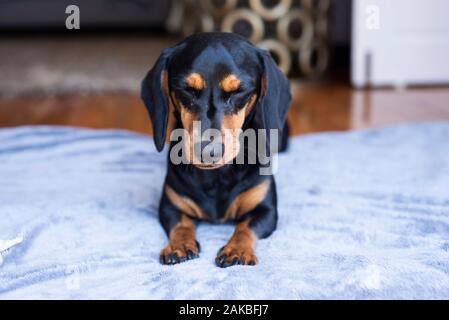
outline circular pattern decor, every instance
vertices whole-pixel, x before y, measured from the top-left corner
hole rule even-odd
[[[309,15],[304,11],[299,9],[292,10],[285,16],[278,21],[276,30],[278,38],[282,41],[287,44],[288,47],[293,50],[297,50],[303,45],[311,41],[313,37],[314,28],[313,26],[313,22]],[[298,38],[291,34],[290,26],[295,22],[299,25],[300,29],[300,35]]]
[[[301,0],[301,3],[303,7],[312,12],[315,14],[317,14],[321,12],[325,12],[329,10],[331,4],[331,0]]]
[[[329,61],[329,55],[327,47],[324,43],[320,42],[313,42],[311,46],[306,48],[302,48],[299,53],[299,62],[301,69],[306,75],[311,76],[317,76],[322,74],[326,69],[328,65]]]
[[[318,37],[322,38],[326,38],[328,35],[328,29],[329,31],[328,24],[328,20],[326,16],[324,15],[320,15],[316,18],[315,27],[315,31]]]
[[[292,61],[290,53],[286,46],[274,39],[268,39],[258,43],[257,44],[258,47],[263,48],[269,51],[273,58],[277,63],[280,70],[287,74],[291,67]]]
[[[263,38],[264,34],[264,25],[262,19],[255,13],[248,9],[239,9],[229,14],[224,18],[221,26],[221,30],[225,32],[235,32],[245,37],[250,41],[254,43],[258,42]],[[245,23],[249,26],[251,30],[251,34],[245,34],[235,29],[235,28],[239,22]]]
[[[330,59],[329,46],[329,13],[333,0],[172,0],[172,12],[167,22],[167,28],[172,32],[182,32],[183,36],[187,36],[195,32],[206,32],[217,31],[237,33],[258,46],[269,50],[279,67],[285,74],[295,77],[313,78],[322,75],[328,67]]]
[[[279,0],[279,3],[272,7],[268,7],[264,4],[262,0],[249,0],[250,8],[252,9],[266,20],[271,21],[275,20],[285,15],[289,10],[292,4],[292,0]]]
[[[221,0],[225,3],[221,3],[217,5],[216,1],[212,0],[200,0],[200,5],[203,10],[208,13],[215,17],[219,17],[223,16],[229,12],[236,8],[238,0]]]

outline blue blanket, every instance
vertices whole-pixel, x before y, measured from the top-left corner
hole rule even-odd
[[[74,298],[247,299],[294,299],[449,298],[449,123],[403,125],[378,130],[310,135],[292,139],[289,151],[280,156],[277,176],[280,218],[278,228],[270,238],[257,242],[259,265],[252,267],[242,266],[220,269],[214,265],[215,254],[233,233],[233,226],[200,224],[197,237],[202,246],[200,259],[173,266],[159,265],[159,251],[166,243],[166,237],[158,222],[157,208],[165,172],[165,154],[157,154],[150,138],[122,131],[98,131],[58,127],[26,127],[0,130],[0,298]]]

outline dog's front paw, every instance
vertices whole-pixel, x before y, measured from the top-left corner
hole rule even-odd
[[[178,243],[170,243],[161,251],[160,256],[160,262],[163,264],[168,264],[170,265],[180,263],[185,261],[194,259],[199,257],[200,247],[199,243],[196,241],[192,242]]]
[[[236,244],[228,244],[221,248],[218,253],[215,261],[217,266],[224,268],[235,265],[253,265],[257,264],[257,258],[254,251],[251,247],[243,246]]]

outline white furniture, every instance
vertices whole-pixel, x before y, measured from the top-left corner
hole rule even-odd
[[[352,40],[352,63],[351,77],[353,85],[360,87],[368,85],[375,86],[395,86],[449,84],[449,0],[353,0]]]

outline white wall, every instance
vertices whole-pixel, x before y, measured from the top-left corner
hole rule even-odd
[[[376,86],[391,85],[396,86],[434,84],[449,84],[449,0],[354,0],[353,5],[352,38],[352,64],[351,76],[353,85],[358,86],[372,85]]]

